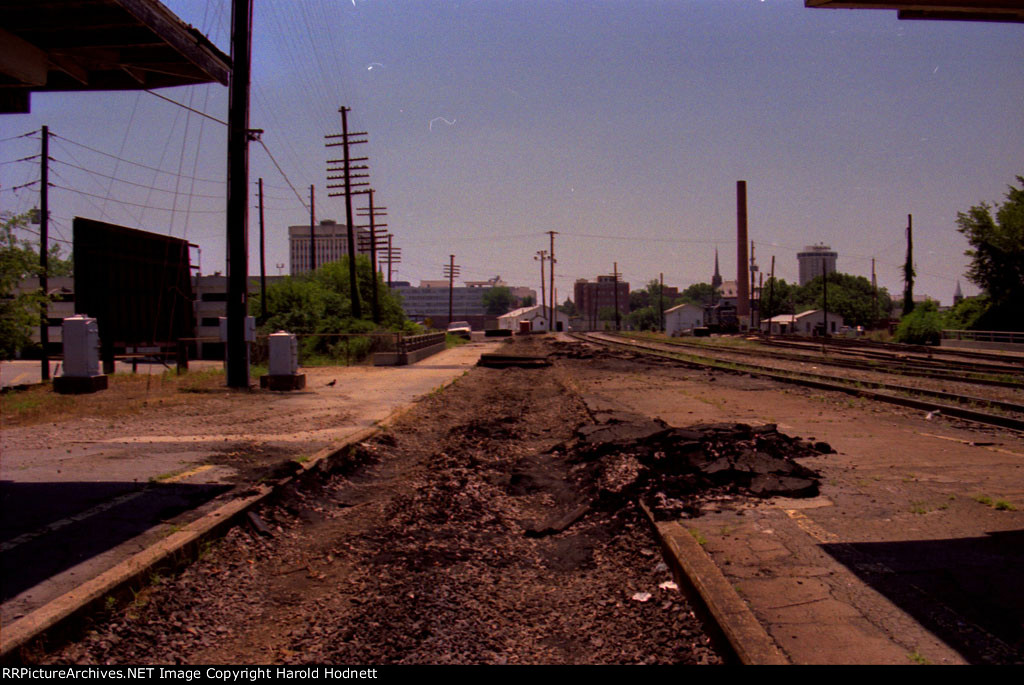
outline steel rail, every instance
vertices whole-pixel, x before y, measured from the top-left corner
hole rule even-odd
[[[659,340],[641,338],[639,339],[675,346],[751,356],[772,356],[785,360],[799,362],[808,362],[826,365],[867,371],[941,380],[1024,390],[1024,377],[1019,381],[1006,381],[989,378],[974,378],[948,373],[923,369],[905,368],[895,368],[865,361],[811,357],[794,353],[759,351],[743,348],[734,348],[686,342],[677,339]],[[1014,375],[1017,371],[1010,369],[1009,375]],[[802,348],[811,352],[811,348]]]
[[[987,425],[1013,429],[1024,432],[1024,419],[986,413],[962,407],[881,392],[834,382],[828,377],[798,372],[789,372],[797,375],[785,375],[767,367],[730,361],[723,362],[735,367],[722,366],[722,361],[715,362],[712,357],[703,357],[713,361],[699,361],[692,359],[680,359],[677,352],[660,351],[644,344],[629,339],[611,340],[589,333],[585,334],[575,333],[570,335],[582,340],[612,347],[617,346],[640,351],[648,355],[672,360],[683,365],[703,370],[708,369],[744,374],[817,389],[834,391],[903,406],[930,411],[936,411],[944,415],[968,420]],[[878,384],[888,389],[919,394],[926,394],[935,391],[921,391],[917,389]],[[943,393],[949,397],[955,397],[968,401],[979,401],[987,403],[992,401],[975,398],[970,399]],[[1024,407],[1016,405],[1019,411],[1024,411]],[[829,378],[829,381],[817,380],[820,378]]]

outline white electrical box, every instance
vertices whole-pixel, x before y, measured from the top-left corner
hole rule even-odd
[[[273,376],[296,375],[298,368],[298,356],[297,339],[295,335],[281,330],[268,336],[269,358],[269,366],[268,373]]]
[[[99,352],[100,344],[97,319],[77,314],[63,320],[62,327],[64,355],[63,366],[63,376],[87,378],[100,375],[99,360]]]
[[[255,318],[251,316],[245,317],[244,338],[245,342],[254,342],[256,338],[256,327]],[[227,332],[227,317],[219,317],[220,341],[227,342],[228,335]]]

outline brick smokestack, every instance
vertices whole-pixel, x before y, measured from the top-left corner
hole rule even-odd
[[[737,185],[737,316],[741,319],[750,316],[750,309],[748,279],[748,238],[747,215],[746,181],[740,180]]]

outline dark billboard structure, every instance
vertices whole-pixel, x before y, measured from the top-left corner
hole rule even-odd
[[[73,254],[76,312],[97,318],[101,343],[101,354],[105,367],[113,362],[114,350],[129,346],[167,346],[181,339],[194,337],[195,328],[189,254],[189,243],[185,240],[78,217],[74,218]]]

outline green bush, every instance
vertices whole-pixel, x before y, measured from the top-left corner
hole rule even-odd
[[[938,311],[936,302],[930,300],[916,306],[913,311],[903,317],[895,332],[893,339],[897,342],[913,344],[939,345],[944,324],[943,317]]]

